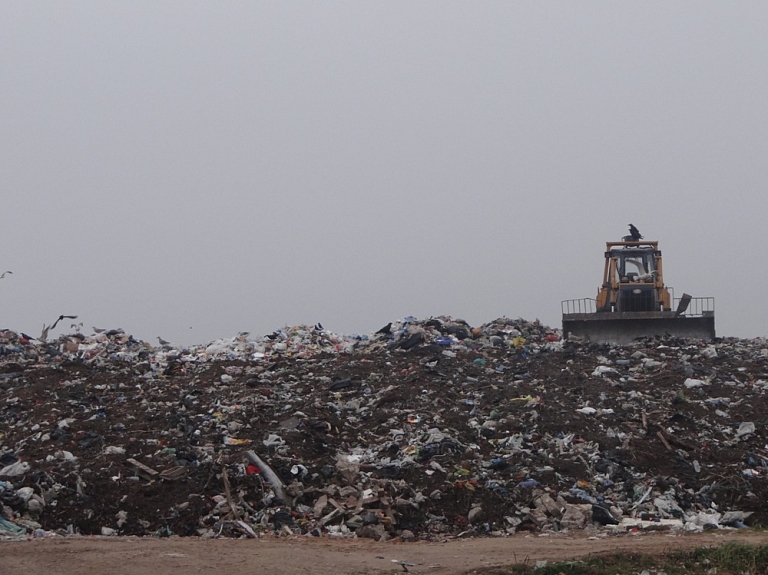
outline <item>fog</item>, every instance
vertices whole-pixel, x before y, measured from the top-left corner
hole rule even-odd
[[[0,271],[13,271],[0,281],[0,326],[35,334],[61,314],[79,315],[52,334],[70,331],[70,324],[124,329],[142,339],[164,338],[183,345],[247,331],[262,335],[285,325],[320,323],[336,332],[365,333],[404,316],[450,315],[475,325],[506,315],[560,326],[560,300],[594,296],[601,281],[605,242],[620,240],[630,222],[663,250],[665,279],[678,295],[715,296],[718,336],[766,337],[768,312],[761,294],[768,281],[763,231],[768,205],[768,93],[768,4],[761,2],[154,2],[17,2],[0,3]]]

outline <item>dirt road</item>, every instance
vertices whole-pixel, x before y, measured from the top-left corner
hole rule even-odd
[[[545,559],[562,560],[621,550],[654,553],[734,541],[755,544],[768,544],[768,532],[723,531],[696,535],[649,534],[634,536],[629,535],[593,538],[586,535],[566,536],[523,536],[458,540],[442,543],[376,543],[369,540],[338,540],[309,538],[242,540],[204,540],[192,538],[151,539],[145,538],[89,538],[38,540],[0,543],[0,571],[5,575],[134,575],[145,573],[156,575],[186,575],[194,573],[267,573],[274,575],[312,574],[318,575],[396,573],[404,571],[394,560],[417,565],[408,567],[409,572],[442,575],[459,575],[478,568]]]

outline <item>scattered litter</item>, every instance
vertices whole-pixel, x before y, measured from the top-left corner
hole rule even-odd
[[[256,339],[245,333],[197,346],[150,345],[118,330],[71,334],[42,343],[5,329],[0,339],[0,539],[93,534],[257,538],[266,533],[404,541],[485,534],[500,536],[520,532],[684,530],[735,528],[768,521],[768,435],[763,414],[768,413],[768,340],[721,339],[713,343],[673,338],[647,338],[620,347],[561,340],[560,332],[535,322],[502,318],[476,328],[449,316],[419,320],[409,317],[366,335],[339,335],[318,325],[286,327]],[[405,570],[413,564],[395,561]]]

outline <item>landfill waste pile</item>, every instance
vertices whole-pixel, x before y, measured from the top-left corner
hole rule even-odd
[[[666,338],[643,339],[621,347],[562,340],[560,332],[535,322],[502,318],[474,329],[461,320],[440,317],[423,320],[405,318],[369,335],[341,336],[318,326],[289,327],[255,339],[244,333],[197,347],[153,346],[116,329],[88,336],[76,333],[43,343],[8,330],[0,331],[0,538],[23,538],[80,534],[227,537],[257,537],[264,533],[411,540],[487,534],[501,536],[526,531],[681,529],[687,531],[741,527],[768,521],[768,340],[721,339],[711,342]]]

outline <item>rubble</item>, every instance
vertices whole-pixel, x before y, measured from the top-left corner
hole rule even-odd
[[[40,342],[8,330],[0,331],[0,539],[81,534],[225,537],[257,537],[263,533],[335,537],[369,537],[376,541],[593,529],[619,530],[736,528],[768,520],[767,340],[720,339],[714,342],[653,337],[617,347],[562,340],[559,332],[535,322],[502,318],[476,328],[447,316],[420,320],[410,317],[367,335],[338,335],[318,326],[285,327],[259,339],[245,334],[192,347],[153,346],[116,329]]]

